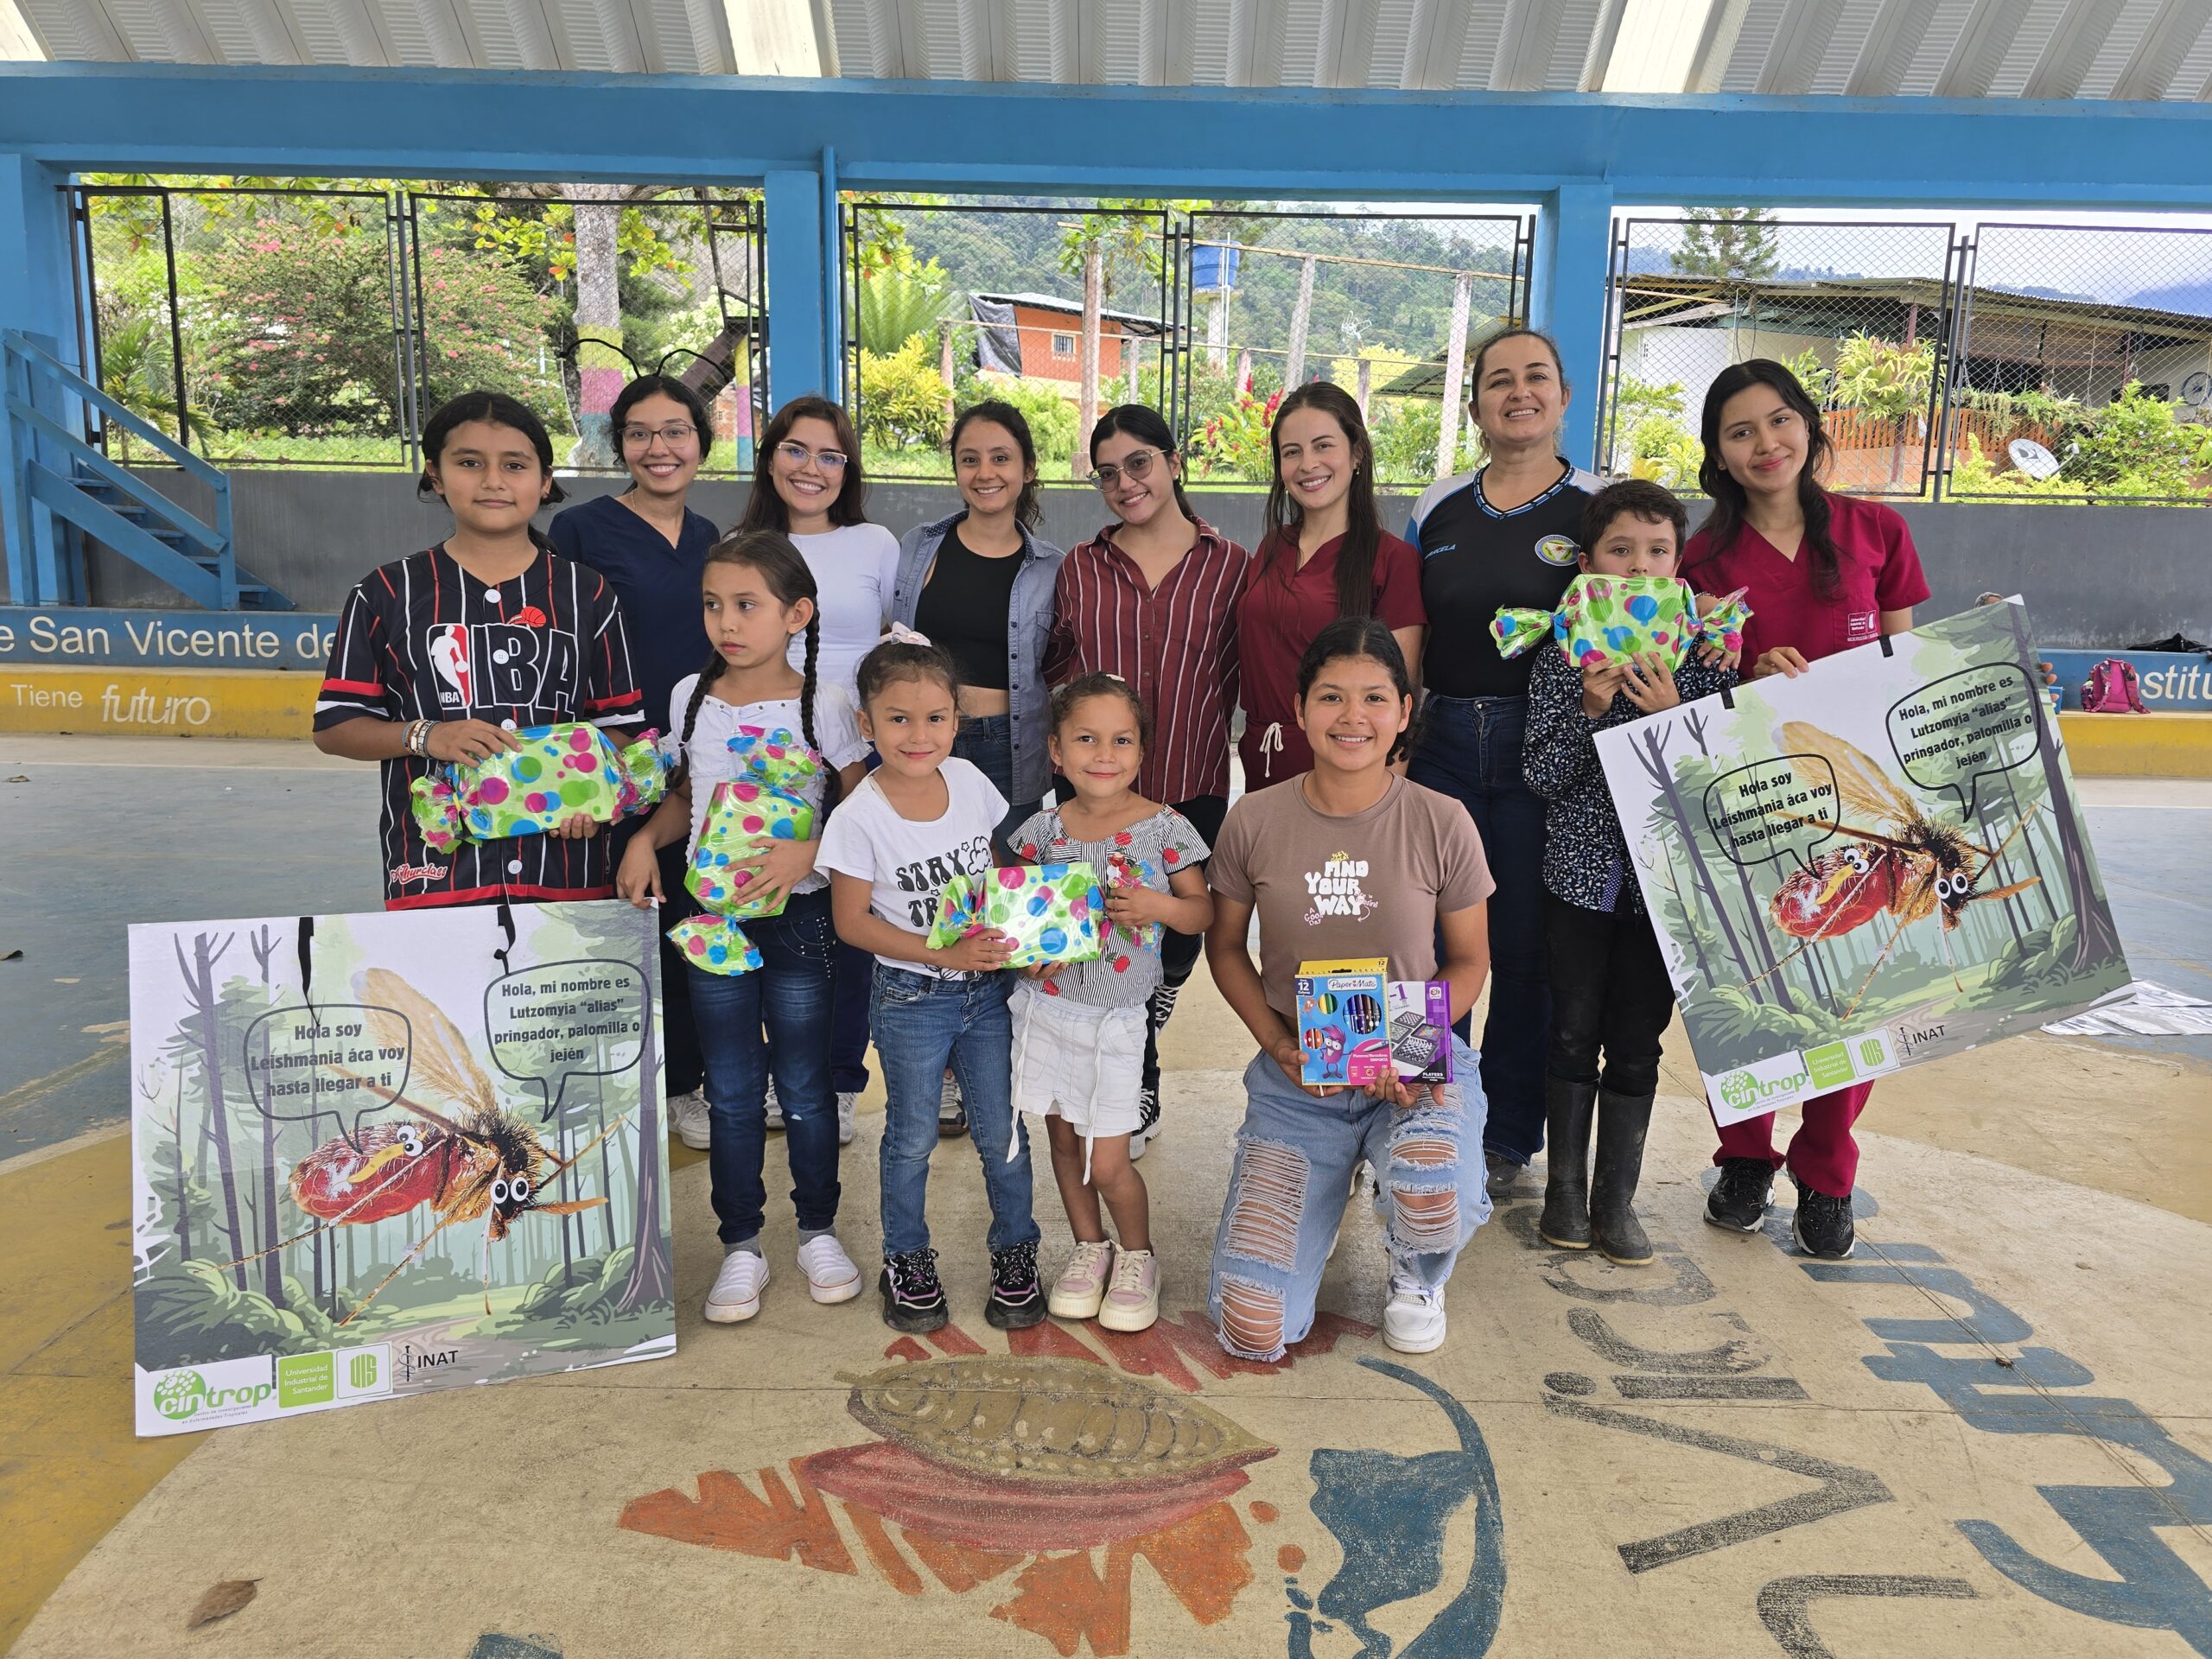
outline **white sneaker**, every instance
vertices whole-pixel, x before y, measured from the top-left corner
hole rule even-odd
[[[1143,1157],[1147,1138],[1141,1129],[1131,1131],[1128,1140],[1128,1156],[1132,1163],[1141,1160]]]
[[[810,1295],[818,1303],[833,1304],[846,1301],[860,1294],[862,1286],[861,1273],[834,1236],[824,1234],[808,1241],[798,1250],[798,1262],[809,1284]]]
[[[769,1132],[782,1132],[785,1126],[774,1084],[772,1079],[766,1085],[765,1099],[766,1127]]]
[[[728,1253],[704,1307],[704,1319],[714,1323],[737,1323],[751,1319],[758,1313],[763,1291],[771,1274],[765,1257],[747,1249]]]
[[[711,1143],[711,1110],[701,1090],[696,1090],[670,1098],[667,1104],[671,1126],[684,1146],[697,1150],[708,1150]]]
[[[1383,1316],[1383,1334],[1387,1344],[1395,1351],[1409,1353],[1427,1353],[1439,1348],[1446,1339],[1446,1321],[1441,1289],[1429,1289],[1414,1280],[1394,1274],[1390,1281],[1390,1295]]]
[[[837,1131],[838,1143],[841,1147],[850,1144],[856,1136],[856,1116],[858,1096],[857,1092],[840,1092],[837,1096]]]

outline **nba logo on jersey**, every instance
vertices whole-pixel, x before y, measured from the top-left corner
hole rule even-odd
[[[429,630],[426,644],[427,654],[440,683],[438,696],[442,707],[466,709],[471,705],[472,675],[470,667],[467,629],[461,624],[440,625]]]
[[[509,623],[490,623],[465,627],[457,624],[439,625],[430,629],[425,645],[438,682],[441,707],[464,710],[476,706],[537,707],[542,702],[544,688],[569,684],[576,664],[578,642],[572,632]]]

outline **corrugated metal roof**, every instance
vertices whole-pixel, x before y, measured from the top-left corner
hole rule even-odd
[[[796,75],[1094,84],[1870,95],[2202,100],[2212,84],[2212,0],[0,0],[0,48],[74,60],[435,67],[517,71]]]

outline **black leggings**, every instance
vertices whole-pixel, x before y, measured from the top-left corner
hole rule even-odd
[[[1573,905],[1547,892],[1545,899],[1552,1012],[1547,1070],[1553,1079],[1592,1086],[1600,1084],[1600,1052],[1604,1061],[1602,1085],[1609,1092],[1635,1099],[1656,1093],[1663,1034],[1675,1005],[1673,989],[1649,917],[1636,911],[1599,912]]]
[[[1204,935],[1183,933],[1164,927],[1160,946],[1164,983],[1149,1005],[1141,1086],[1156,1097],[1160,1079],[1157,1036],[1171,1014],[1176,995],[1192,975],[1203,947]],[[1208,795],[1177,804],[1173,809],[1185,817],[1210,849],[1219,835],[1229,804],[1224,797]]]

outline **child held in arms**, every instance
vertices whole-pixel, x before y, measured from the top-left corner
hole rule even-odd
[[[1540,648],[1529,689],[1523,770],[1529,787],[1548,802],[1543,873],[1552,1010],[1546,1082],[1548,1174],[1539,1230],[1547,1243],[1566,1250],[1597,1248],[1617,1263],[1648,1264],[1653,1251],[1632,1208],[1674,993],[1593,742],[1596,734],[1735,685],[1734,658],[1708,644],[1676,668],[1650,651],[1612,664],[1578,667],[1550,645]],[[1628,479],[1603,489],[1585,507],[1579,567],[1584,574],[1673,578],[1688,526],[1683,505],[1657,483]],[[1594,1173],[1589,1163],[1593,1117],[1597,1129]]]

